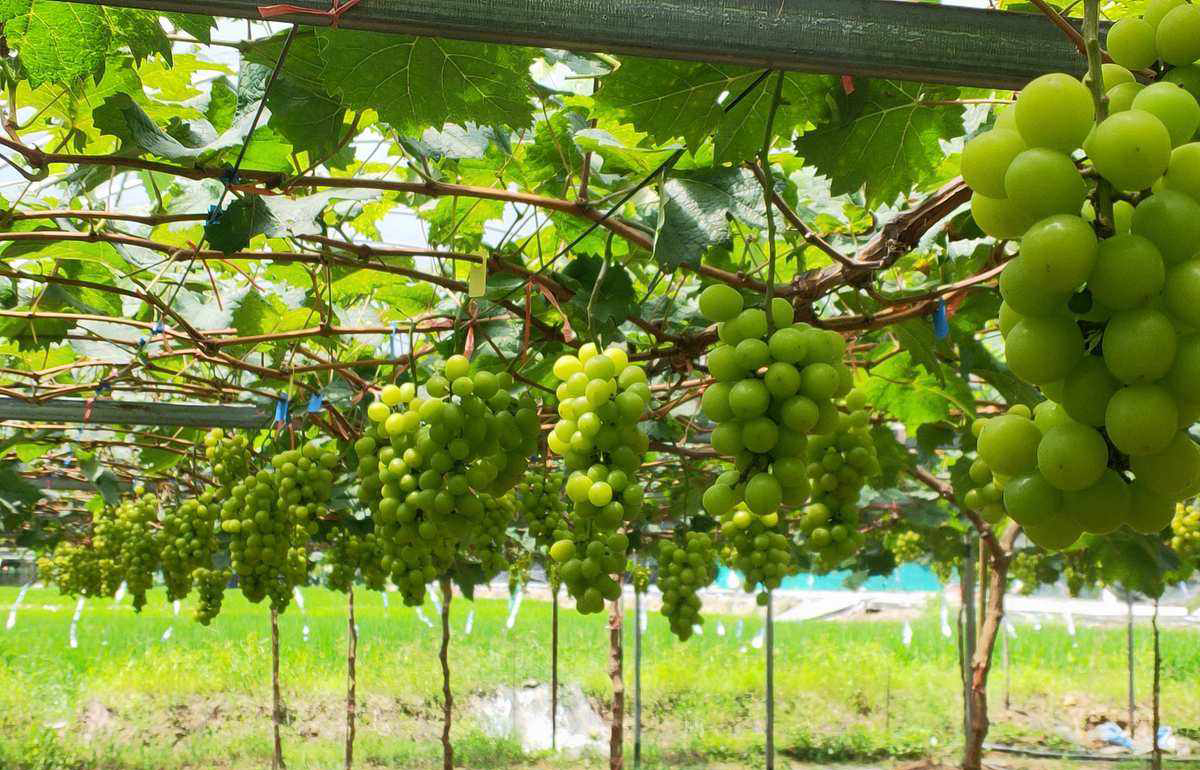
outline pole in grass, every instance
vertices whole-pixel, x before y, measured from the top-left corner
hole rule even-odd
[[[775,765],[774,748],[774,676],[773,653],[774,638],[773,627],[773,592],[768,589],[766,604],[765,640],[766,662],[766,726],[765,730],[766,750],[766,770],[774,770]]]
[[[558,690],[558,675],[559,585],[557,579],[551,578],[552,594],[552,622],[551,679],[551,749],[557,751],[557,712]]]
[[[280,689],[279,666],[279,641],[278,612],[273,606],[270,613],[272,640],[272,681],[273,703],[272,715],[273,729],[273,753],[272,766],[273,770],[284,770],[286,766],[282,755],[281,725],[283,718],[283,708]]]
[[[1128,696],[1128,713],[1129,735],[1132,740],[1135,734],[1135,699],[1134,676],[1134,659],[1133,638],[1134,630],[1133,593],[1129,591],[1126,595],[1127,607],[1127,646]]]
[[[641,764],[641,734],[642,728],[641,715],[642,699],[641,678],[642,656],[642,593],[635,588],[635,659],[634,682],[634,770],[640,770]]]

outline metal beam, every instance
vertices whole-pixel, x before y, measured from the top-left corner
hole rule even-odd
[[[97,399],[91,403],[89,412],[88,401],[75,399],[58,399],[37,403],[31,403],[11,398],[0,398],[0,420],[16,420],[28,422],[57,422],[101,425],[105,424],[203,428],[214,427],[243,428],[261,428],[268,426],[273,414],[268,408],[254,405],[226,405],[117,401]]]
[[[362,0],[339,20],[344,28],[546,47],[741,64],[751,66],[1014,89],[1049,71],[1084,73],[1086,62],[1060,31],[1041,15],[891,0],[436,0]],[[166,11],[258,19],[261,0],[107,0],[102,4]],[[328,25],[329,15],[292,14],[271,18],[306,25]],[[292,0],[294,5],[328,12],[333,0]]]

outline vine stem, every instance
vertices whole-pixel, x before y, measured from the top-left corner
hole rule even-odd
[[[1084,0],[1084,20],[1082,30],[1088,65],[1088,71],[1083,81],[1091,92],[1095,105],[1096,123],[1100,123],[1107,117],[1108,99],[1103,87],[1103,55],[1100,44],[1099,0]],[[1101,228],[1111,231],[1113,226],[1112,188],[1103,178],[1097,180],[1098,203],[1097,208],[1097,220]]]
[[[442,732],[443,762],[443,770],[453,770],[454,762],[451,734],[453,699],[450,681],[450,671],[448,659],[448,652],[450,641],[450,604],[453,597],[453,592],[450,577],[443,577],[440,581],[442,597],[442,610],[441,614],[442,636],[439,655],[443,676],[443,728]]]
[[[767,224],[768,270],[765,297],[765,304],[768,333],[773,332],[775,326],[771,309],[775,288],[776,264],[776,246],[775,241],[776,229],[774,215],[774,187],[769,155],[773,137],[773,126],[782,94],[783,72],[779,70],[776,74],[776,80],[771,103],[764,131],[764,138],[759,160],[762,173],[760,178],[763,188]]]
[[[356,730],[355,718],[356,714],[356,664],[358,635],[357,630],[354,597],[354,588],[352,583],[347,593],[347,678],[346,725],[347,729],[345,743],[344,766],[345,770],[350,770],[353,766],[353,752]]]

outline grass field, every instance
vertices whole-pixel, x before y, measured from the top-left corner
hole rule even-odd
[[[191,622],[187,602],[177,619],[159,592],[140,616],[109,600],[87,601],[77,628],[78,648],[68,646],[74,602],[49,590],[30,590],[11,630],[0,630],[0,766],[9,770],[68,768],[258,768],[270,765],[270,637],[267,611],[230,592],[222,615],[208,629]],[[954,640],[943,637],[933,610],[912,623],[912,643],[904,645],[900,622],[871,621],[789,623],[776,625],[777,744],[789,762],[838,762],[953,754],[958,747],[961,717]],[[739,639],[736,618],[722,618],[728,633],[718,637],[711,617],[703,635],[681,644],[669,635],[664,619],[652,614],[644,643],[645,767],[756,767],[762,747],[763,654],[749,643],[762,627],[761,616],[747,617]],[[1039,630],[1023,624],[1010,644],[1010,709],[1003,708],[1005,671],[998,661],[991,689],[995,740],[1058,747],[1089,718],[1123,716],[1126,707],[1124,630],[1080,627],[1072,638],[1061,625],[1047,624]],[[356,746],[361,767],[421,767],[439,762],[440,672],[436,656],[439,633],[394,599],[386,609],[379,594],[359,593],[358,681],[363,713]],[[285,754],[292,769],[339,767],[343,738],[346,628],[344,596],[310,587],[303,616],[294,605],[281,619],[281,677],[291,719],[284,732]],[[451,669],[458,704],[495,686],[549,680],[550,605],[527,600],[514,627],[506,631],[504,601],[453,602]],[[1169,629],[1163,633],[1163,720],[1177,730],[1200,731],[1200,634]],[[609,693],[605,620],[562,612],[560,667],[563,682],[576,682],[602,709]],[[453,734],[462,767],[599,767],[597,759],[570,760],[524,755],[512,741],[485,736],[461,708]],[[1136,648],[1140,716],[1149,719],[1150,637],[1148,628],[1137,633]],[[6,617],[17,589],[0,588],[0,617]],[[632,641],[627,644],[627,685],[631,689]],[[471,635],[462,634],[471,607],[476,613]],[[431,604],[424,611],[436,623]]]

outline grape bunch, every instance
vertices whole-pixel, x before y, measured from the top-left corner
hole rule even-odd
[[[135,491],[136,497],[121,502],[115,509],[115,519],[109,522],[110,527],[105,533],[106,538],[118,544],[119,552],[118,571],[126,583],[133,602],[134,610],[140,612],[146,601],[146,592],[153,587],[154,575],[160,564],[159,544],[157,534],[159,507],[158,497],[139,487]]]
[[[793,556],[785,525],[777,511],[761,515],[753,513],[745,504],[740,504],[719,517],[721,535],[723,542],[722,561],[742,573],[744,580],[743,586],[747,593],[757,593],[758,604],[766,606],[769,591],[778,588],[785,577],[796,574],[798,566]]]
[[[1060,579],[1060,572],[1051,559],[1060,557],[1052,557],[1046,551],[1038,549],[1022,549],[1013,556],[1009,568],[1009,576],[1013,579],[1021,582],[1020,593],[1024,595],[1030,595],[1041,585],[1054,585]]]
[[[228,489],[249,474],[251,466],[251,455],[248,437],[242,433],[230,434],[219,428],[208,430],[204,438],[205,456],[210,464],[214,480],[216,484],[213,491],[222,500]]]
[[[351,589],[355,580],[359,575],[369,590],[384,590],[387,577],[380,564],[381,552],[375,535],[372,531],[361,535],[350,530],[340,523],[330,529],[328,546],[323,558],[329,565],[327,581],[330,588],[345,593]]]
[[[1116,64],[1106,65],[1103,75],[1110,113],[1099,122],[1089,87],[1067,74],[1047,74],[1029,83],[1012,107],[998,114],[995,127],[968,142],[962,157],[963,176],[974,192],[972,207],[977,224],[990,236],[1019,241],[1019,253],[1000,274],[1000,325],[1008,365],[1017,377],[1042,389],[1055,407],[1045,407],[1045,426],[1013,413],[989,421],[980,438],[980,454],[992,472],[1009,514],[1049,547],[1066,547],[1081,530],[1104,534],[1126,524],[1139,532],[1159,532],[1170,522],[1175,502],[1200,493],[1200,449],[1185,430],[1200,416],[1200,332],[1200,142],[1192,142],[1200,125],[1200,104],[1195,95],[1169,78],[1142,87],[1122,65],[1141,67],[1160,60],[1181,70],[1193,70],[1200,53],[1200,6],[1162,0],[1150,5],[1145,17],[1123,20],[1108,38]],[[1072,154],[1083,147],[1083,172]]]
[[[719,342],[707,355],[707,368],[715,381],[703,393],[700,408],[704,416],[716,423],[709,440],[715,452],[731,461],[737,472],[712,485],[703,495],[703,506],[711,516],[722,517],[742,502],[755,515],[769,515],[784,506],[802,506],[810,492],[805,457],[808,435],[833,432],[839,419],[833,399],[850,391],[851,375],[841,360],[846,345],[840,334],[794,323],[792,306],[778,297],[771,302],[771,325],[763,308],[744,308],[741,294],[725,284],[707,286],[698,299],[703,316],[716,323]]]
[[[38,570],[47,582],[55,585],[64,595],[92,597],[113,595],[121,581],[114,559],[106,557],[93,545],[63,541],[58,543],[52,553],[38,559]]]
[[[1180,558],[1181,567],[1172,577],[1172,582],[1182,582],[1188,579],[1200,565],[1200,511],[1194,503],[1187,505],[1177,505],[1171,524],[1171,547]]]
[[[423,603],[427,584],[450,571],[461,548],[475,551],[475,557],[490,568],[502,563],[503,534],[514,515],[511,504],[497,500],[517,484],[536,450],[540,427],[536,406],[530,394],[512,395],[513,379],[507,372],[471,371],[471,363],[462,355],[448,357],[440,372],[427,380],[423,396],[413,383],[388,384],[366,411],[370,424],[354,446],[358,458],[359,500],[371,507],[382,570],[390,576],[409,606]]]
[[[894,532],[889,532],[885,539],[885,545],[892,553],[897,564],[910,563],[916,563],[926,554],[921,543],[921,534],[912,530],[902,530]]]
[[[638,425],[652,398],[643,367],[630,362],[625,351],[613,346],[602,352],[592,343],[583,344],[576,355],[563,355],[552,368],[560,384],[556,390],[559,420],[547,439],[550,450],[561,456],[568,475],[564,489],[571,503],[569,536],[557,540],[550,548],[551,558],[560,565],[560,576],[581,613],[602,612],[604,600],[618,599],[621,587],[611,576],[625,570],[628,539],[621,529],[636,524],[641,518],[644,488],[636,479],[649,439]]]
[[[213,502],[214,495],[212,490],[206,490],[197,498],[185,499],[173,509],[165,512],[158,533],[162,575],[167,591],[167,598],[171,601],[183,598],[191,591],[194,569],[211,567],[213,554],[217,551],[216,522],[218,507]]]
[[[682,542],[667,540],[660,544],[658,557],[659,571],[658,582],[663,594],[661,612],[669,621],[671,631],[682,641],[686,641],[693,633],[695,625],[703,625],[703,618],[700,613],[702,603],[698,592],[710,585],[717,576],[717,551],[711,537],[703,532],[687,531],[683,536]]]
[[[627,570],[630,575],[631,582],[636,593],[645,594],[649,589],[651,578],[651,573],[648,566],[631,562],[627,566]]]
[[[831,568],[857,552],[865,540],[859,529],[859,498],[866,481],[880,472],[875,445],[870,432],[870,413],[866,408],[866,396],[860,391],[854,390],[846,395],[844,405],[848,412],[837,412],[837,424],[832,433],[816,436],[810,439],[807,452],[808,462],[807,470],[812,490],[812,502],[804,508],[799,523],[804,545],[812,551],[821,569]]]
[[[203,567],[197,567],[192,573],[191,578],[197,592],[197,604],[193,611],[193,620],[207,626],[219,614],[223,600],[225,588],[233,575],[228,569],[218,569]]]
[[[565,516],[565,504],[563,498],[563,478],[562,473],[532,466],[516,489],[518,503],[529,533],[535,539],[538,549],[545,550],[556,541],[570,538],[570,533]]]

